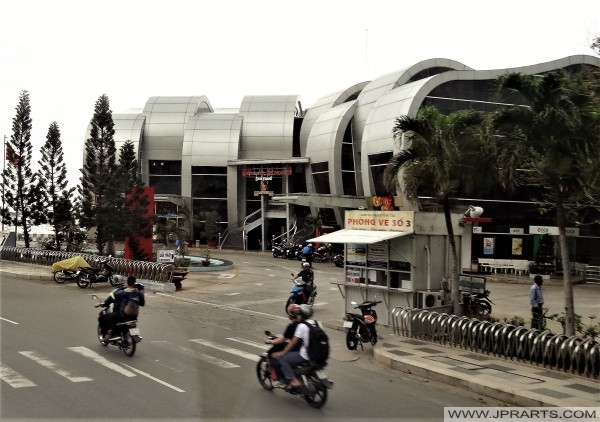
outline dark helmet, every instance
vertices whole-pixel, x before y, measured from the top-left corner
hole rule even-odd
[[[124,287],[124,283],[121,278],[117,277],[119,276],[114,276],[113,279],[113,285],[116,289],[120,289]]]
[[[144,289],[144,285],[142,283],[138,282],[137,281],[134,285],[134,287],[140,291],[143,291]]]

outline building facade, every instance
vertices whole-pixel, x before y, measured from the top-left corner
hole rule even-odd
[[[537,74],[565,68],[576,69],[586,66],[600,67],[600,59],[592,56],[578,55],[523,67],[491,70],[475,70],[462,63],[447,59],[429,59],[369,81],[364,81],[324,96],[304,111],[299,95],[256,95],[244,97],[238,109],[215,109],[206,96],[172,97],[151,97],[143,108],[113,115],[116,149],[129,139],[133,142],[140,162],[143,180],[155,189],[156,212],[160,216],[177,216],[179,207],[186,206],[202,221],[209,211],[217,211],[227,233],[242,232],[243,247],[254,248],[264,247],[275,237],[284,236],[308,215],[319,215],[325,224],[342,226],[346,210],[369,208],[373,196],[396,195],[396,210],[418,210],[397,192],[389,193],[384,186],[381,177],[388,160],[403,147],[393,136],[392,131],[396,118],[402,115],[415,116],[422,106],[433,105],[445,113],[463,109],[491,111],[499,106],[492,99],[497,76],[510,72]],[[532,221],[536,214],[525,204],[515,205],[512,212],[496,198],[468,198],[462,205],[465,210],[474,199],[495,219],[492,225],[474,234],[503,233],[516,224],[525,228],[532,224],[551,226],[551,221]],[[191,241],[199,237],[195,232]]]

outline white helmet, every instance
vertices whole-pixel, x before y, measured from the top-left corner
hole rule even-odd
[[[312,310],[312,309],[309,305],[305,304],[302,304],[298,306],[297,314],[303,315],[307,319],[311,317],[313,313]]]
[[[310,263],[306,262],[303,262],[302,267],[306,269],[309,268],[310,268]]]

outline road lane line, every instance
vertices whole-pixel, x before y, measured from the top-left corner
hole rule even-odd
[[[73,376],[71,372],[58,366],[58,364],[48,359],[35,351],[19,351],[20,354],[27,357],[37,363],[51,370],[73,382],[82,382],[91,381],[94,379],[86,377]]]
[[[238,292],[233,292],[231,293],[226,293],[225,295],[229,296],[233,296],[241,294]]]
[[[73,351],[83,356],[93,360],[95,362],[128,377],[135,377],[135,374],[108,360],[102,356],[91,350],[85,347],[68,347],[68,349]]]
[[[240,308],[221,304],[208,302],[177,296],[172,294],[156,292],[157,296],[169,297],[179,301],[209,306],[214,308],[230,310],[238,311],[247,314],[268,317],[272,319],[278,319],[289,322],[289,317],[285,317],[277,315]]]
[[[259,356],[255,354],[248,353],[238,349],[233,348],[213,342],[208,340],[200,339],[190,339],[190,341],[220,350],[224,352],[232,354],[243,358],[251,360],[255,362],[259,360]]]
[[[185,392],[185,390],[179,388],[174,386],[151,375],[142,371],[132,367],[126,364],[122,364],[125,366],[129,368],[133,371],[137,373],[161,384],[178,392]]]
[[[253,342],[245,339],[239,338],[227,338],[227,340],[230,340],[236,342],[259,348],[265,350],[271,347],[271,345],[260,343]]]
[[[17,372],[1,363],[0,364],[0,378],[14,388],[33,387],[37,385],[31,381]]]
[[[213,356],[207,355],[198,351],[188,348],[171,343],[166,341],[152,341],[151,343],[160,345],[161,346],[167,347],[171,350],[173,349],[189,356],[199,359],[208,363],[213,364],[226,369],[237,368],[241,367],[239,365],[223,360]]]
[[[19,323],[5,318],[0,317],[0,320],[4,321],[17,325],[19,325]]]

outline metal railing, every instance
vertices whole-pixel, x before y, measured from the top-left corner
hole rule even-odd
[[[138,278],[146,280],[164,283],[168,283],[172,282],[172,271],[174,268],[173,264],[139,261],[118,258],[106,257],[91,254],[71,252],[42,250],[30,248],[14,247],[2,247],[0,250],[0,259],[4,260],[50,266],[56,262],[77,256],[82,256],[91,267],[100,268],[101,262],[108,260],[108,264],[114,269],[115,274],[128,276],[132,275]]]
[[[485,321],[419,309],[397,307],[392,310],[392,326],[395,334],[467,350],[478,353],[492,354],[496,356],[544,367],[598,379],[600,371],[600,344],[592,339],[553,333],[548,330],[542,331],[535,329],[496,322]]]
[[[600,282],[600,266],[593,266],[587,265],[585,268],[585,280],[588,281]]]

